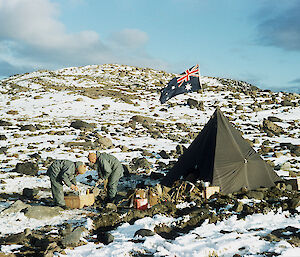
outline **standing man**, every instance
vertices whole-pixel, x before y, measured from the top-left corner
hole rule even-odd
[[[74,162],[67,160],[55,160],[48,169],[46,174],[50,177],[52,196],[53,196],[54,204],[63,208],[65,208],[65,203],[63,189],[63,184],[65,184],[73,190],[77,192],[78,188],[76,185],[76,176],[79,174],[84,174],[88,168],[80,161]]]
[[[98,151],[95,153],[89,153],[88,158],[88,159],[91,164],[95,164],[99,179],[108,179],[107,186],[107,196],[105,200],[105,202],[109,202],[113,203],[115,200],[119,180],[123,175],[124,170],[122,165],[118,159],[112,155],[105,153],[99,153]]]

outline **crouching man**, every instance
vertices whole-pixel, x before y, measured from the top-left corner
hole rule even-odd
[[[74,162],[67,160],[55,160],[48,169],[46,174],[50,177],[52,196],[53,196],[54,204],[63,208],[66,208],[65,203],[63,189],[63,183],[72,189],[77,192],[78,188],[76,185],[76,176],[79,174],[84,174],[88,168],[80,161]]]
[[[89,162],[93,165],[95,165],[95,169],[97,170],[99,179],[109,180],[107,182],[107,196],[105,200],[106,203],[114,203],[118,185],[120,179],[123,175],[124,171],[123,172],[123,167],[119,160],[115,157],[112,155],[105,153],[99,153],[98,151],[95,153],[89,153],[88,158]]]

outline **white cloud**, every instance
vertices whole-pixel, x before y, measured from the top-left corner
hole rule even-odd
[[[148,35],[144,32],[140,30],[136,29],[125,29],[121,31],[113,34],[111,39],[121,46],[131,48],[138,48],[145,45],[147,43],[148,39]]]
[[[34,67],[49,69],[65,67],[66,66],[78,66],[91,64],[114,63],[120,63],[140,66],[159,67],[164,66],[163,62],[151,57],[145,52],[144,47],[148,40],[148,35],[143,31],[136,29],[125,29],[119,32],[114,33],[107,41],[101,39],[98,33],[90,30],[80,31],[76,33],[68,33],[64,24],[59,21],[60,10],[59,5],[54,3],[49,0],[0,0],[0,63],[7,63],[19,69],[27,66],[29,72]],[[1,74],[1,66],[0,68],[0,75],[8,75],[6,74]]]

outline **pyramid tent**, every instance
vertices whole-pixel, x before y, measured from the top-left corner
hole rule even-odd
[[[208,181],[213,185],[220,186],[220,191],[225,194],[238,191],[245,186],[251,191],[260,187],[270,187],[274,186],[274,182],[282,180],[275,172],[260,156],[242,136],[240,132],[233,126],[223,114],[218,107],[211,118],[199,134],[163,179],[161,184],[172,186],[173,182],[192,173],[195,178],[199,180]]]

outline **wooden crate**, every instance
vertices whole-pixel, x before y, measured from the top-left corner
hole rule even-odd
[[[94,194],[90,193],[91,194],[81,195],[72,195],[66,196],[64,197],[65,201],[67,207],[74,208],[82,208],[85,206],[89,206],[93,205],[95,201],[95,197]]]
[[[204,190],[204,196],[206,199],[210,198],[210,196],[217,192],[220,192],[220,187],[218,186],[209,186],[211,187],[206,187]]]

